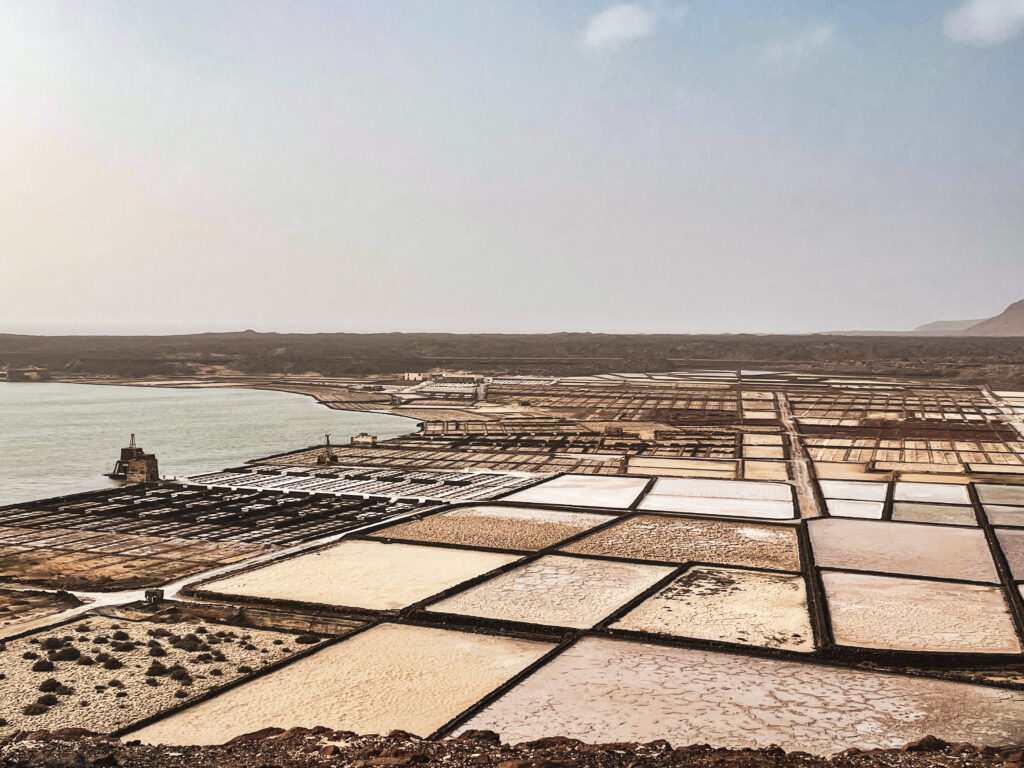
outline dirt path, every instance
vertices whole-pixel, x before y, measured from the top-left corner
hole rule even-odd
[[[815,490],[815,481],[810,459],[803,445],[787,396],[782,392],[776,392],[782,422],[790,439],[790,464],[793,470],[793,479],[796,487],[801,518],[821,517],[822,513]]]

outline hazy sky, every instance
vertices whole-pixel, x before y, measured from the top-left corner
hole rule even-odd
[[[1024,296],[1024,0],[661,0],[623,6],[587,0],[386,0],[311,2],[0,0],[0,332],[173,332],[199,330],[790,332],[859,328],[908,328],[930,320],[987,317]]]

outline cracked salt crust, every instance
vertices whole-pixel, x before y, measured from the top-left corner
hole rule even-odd
[[[668,740],[674,744],[709,743],[733,748],[778,746],[827,754],[850,747],[894,747],[929,733],[946,740],[998,745],[1016,744],[1024,730],[1024,693],[981,686],[729,654],[588,637],[575,644],[474,717],[460,729],[492,729],[511,744],[557,733],[591,742]]]
[[[937,652],[1020,653],[1021,647],[1000,588],[985,586],[858,574],[825,572],[822,577],[826,592],[834,638],[838,645],[883,649]]]
[[[802,576],[723,568],[694,567],[616,622],[612,627],[655,633],[807,652],[814,650],[813,633],[808,612],[805,583]]]
[[[578,628],[589,628],[671,572],[672,568],[666,567],[550,555],[543,557],[430,606],[428,610],[497,619]]]

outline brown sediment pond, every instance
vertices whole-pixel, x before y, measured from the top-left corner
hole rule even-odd
[[[259,569],[228,577],[205,585],[204,589],[221,594],[315,603],[381,610],[401,608],[516,560],[517,555],[371,541],[353,540],[343,542],[327,549],[278,562]]]
[[[602,530],[564,547],[565,551],[583,554],[611,556],[680,563],[691,562],[705,562],[795,571],[800,569],[799,547],[796,529],[780,525],[771,526],[752,523],[641,515]]]
[[[996,532],[999,543],[1010,567],[1014,579],[1018,581],[1024,581],[1024,531],[999,529]]]
[[[893,507],[892,520],[899,522],[917,522],[937,524],[970,526],[977,525],[977,520],[973,507],[943,504],[904,502],[896,502]]]
[[[921,524],[845,519],[816,519],[808,523],[816,564],[822,567],[834,569],[867,571],[997,583],[999,579],[984,533],[980,530]]]
[[[400,524],[377,531],[375,536],[417,541],[530,551],[548,547],[612,519],[605,515],[534,508],[481,505],[454,509],[410,522]]]
[[[56,594],[52,593],[0,588],[0,638],[26,631],[36,626],[42,626],[56,614],[82,604],[79,600],[69,594]]]
[[[1024,507],[1020,507],[997,505],[985,505],[985,513],[990,523],[994,525],[1002,525],[1014,527],[1024,527]]]
[[[834,639],[840,645],[879,649],[933,652],[989,653],[1017,653],[1022,650],[1000,587],[848,573],[824,572],[822,578],[826,592]]]
[[[492,729],[514,744],[554,733],[597,742],[668,740],[674,744],[711,743],[725,747],[764,747],[772,745],[827,754],[851,747],[893,747],[929,733],[950,741],[1007,745],[1017,743],[1024,730],[1024,693],[972,685],[770,659],[601,638],[582,639],[467,722],[462,729]]]
[[[1024,506],[1024,485],[1012,485],[978,484],[976,487],[979,498],[984,505],[991,505]]]
[[[133,733],[129,737],[146,743],[191,744],[221,744],[233,737],[273,725],[283,727],[320,725],[363,733],[386,733],[395,728],[426,736],[544,655],[553,646],[545,643],[430,628],[382,624],[331,646]]]
[[[589,628],[671,572],[669,567],[550,555],[519,567],[430,606],[428,610],[489,618],[577,628]]]
[[[613,628],[808,652],[815,648],[807,604],[806,587],[802,576],[736,569],[699,566],[692,568],[613,624]]]

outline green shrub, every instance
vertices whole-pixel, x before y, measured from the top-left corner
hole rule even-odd
[[[59,702],[57,696],[52,693],[47,693],[38,698],[36,703],[49,707],[54,705]]]
[[[49,672],[54,670],[55,666],[50,660],[44,659],[40,659],[33,664],[32,671],[37,672]]]
[[[309,633],[305,633],[295,637],[295,642],[299,644],[314,644],[320,642],[320,638],[313,634]]]
[[[104,669],[110,670],[114,670],[122,668],[124,666],[122,662],[115,658],[108,658],[103,664]]]
[[[54,659],[60,661],[74,661],[80,658],[82,654],[77,648],[71,647],[64,647],[55,654]]]
[[[45,714],[50,710],[47,706],[37,703],[34,703],[23,706],[21,711],[23,715],[30,716],[36,716]]]

